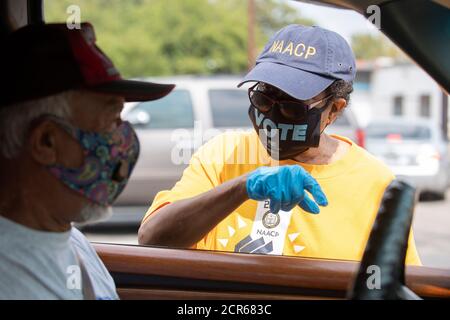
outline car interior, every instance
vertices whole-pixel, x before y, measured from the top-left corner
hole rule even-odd
[[[415,200],[414,191],[410,186],[395,180],[386,190],[361,262],[264,255],[176,249],[152,246],[140,246],[98,243],[92,244],[114,279],[121,299],[362,299],[450,299],[450,270],[419,266],[404,266],[405,259]],[[438,82],[446,92],[450,92],[450,61],[448,57],[450,42],[440,30],[444,26],[450,27],[450,5],[448,1],[412,0],[408,1],[396,0],[319,0],[305,2],[354,10],[366,16],[365,8],[375,3],[381,8],[383,19],[381,31]],[[0,2],[0,38],[27,24],[45,23],[43,0],[5,0]],[[377,265],[389,272],[382,278],[383,290],[370,290],[366,284],[368,266]]]

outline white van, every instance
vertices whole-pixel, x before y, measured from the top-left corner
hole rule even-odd
[[[249,103],[247,90],[248,86],[236,87],[241,78],[228,76],[212,77],[191,77],[154,78],[145,80],[163,83],[175,83],[176,87],[173,92],[163,99],[147,102],[126,104],[122,117],[134,125],[141,143],[141,153],[137,164],[126,188],[117,200],[115,205],[150,205],[154,196],[161,190],[171,188],[180,177],[187,165],[190,157],[199,146],[215,135],[227,130],[239,129],[253,130],[248,114]],[[353,114],[349,108],[326,132],[340,134],[348,137],[354,141],[360,143],[360,131]]]

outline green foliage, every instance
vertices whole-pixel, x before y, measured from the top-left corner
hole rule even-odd
[[[243,73],[247,68],[247,1],[238,0],[45,0],[45,14],[47,22],[65,22],[69,15],[66,11],[68,6],[74,4],[80,7],[82,21],[89,21],[94,25],[99,46],[107,53],[124,76],[129,77],[137,77],[182,74],[198,74]],[[256,0],[256,37],[259,51],[273,32],[286,25],[293,23],[312,24],[312,21],[302,19],[297,12],[284,1],[274,0]]]
[[[381,56],[387,57],[398,58],[404,58],[404,54],[383,35],[359,34],[354,34],[351,40],[352,44],[352,48],[357,59],[371,60]]]

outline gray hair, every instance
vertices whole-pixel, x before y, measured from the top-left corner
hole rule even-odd
[[[350,101],[350,95],[353,91],[353,82],[351,81],[340,80],[336,80],[326,89],[333,95],[333,99],[337,99],[342,98],[347,101],[346,102],[347,107],[348,106]],[[344,108],[337,113],[337,117],[339,117],[345,110],[345,108]],[[333,106],[333,111],[335,111],[334,108]]]
[[[67,120],[71,115],[71,108],[68,100],[74,91],[66,91],[61,93],[33,100],[22,102],[4,107],[0,107],[0,156],[9,159],[15,158],[20,152],[25,143],[30,125],[35,120],[44,115],[53,115]]]
[[[342,98],[346,100],[347,104],[347,106],[350,100],[350,95],[353,91],[353,81],[337,80],[330,85],[328,90],[329,90],[331,94],[333,94],[335,99],[337,99]]]

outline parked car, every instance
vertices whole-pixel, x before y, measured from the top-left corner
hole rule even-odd
[[[236,87],[241,78],[233,76],[211,77],[180,77],[146,79],[150,81],[157,81],[177,84],[176,89],[169,95],[161,100],[139,103],[130,103],[125,106],[123,117],[134,125],[141,143],[141,152],[140,157],[128,184],[116,202],[116,205],[149,205],[158,191],[172,187],[181,176],[193,152],[204,143],[216,135],[227,130],[253,130],[247,113],[249,104],[247,89]],[[327,129],[327,133],[342,135],[351,139],[359,144],[363,144],[364,137],[351,108],[349,108]]]
[[[335,122],[326,128],[325,132],[329,134],[335,134],[349,138],[354,142],[360,146],[365,148],[365,130],[359,122],[353,110],[354,106],[351,104],[345,108],[343,113],[335,120]]]
[[[397,120],[379,121],[369,124],[366,131],[366,144],[367,150],[387,164],[398,178],[410,183],[417,188],[418,192],[424,195],[428,193],[438,198],[443,199],[450,182],[449,171],[450,167],[448,147],[448,141],[443,135],[438,125],[432,121],[420,120],[396,119]]]
[[[141,152],[140,157],[128,184],[121,195],[117,200],[116,205],[149,205],[157,192],[172,187],[181,176],[195,150],[212,137],[226,130],[250,130],[251,123],[248,119],[247,113],[249,104],[246,90],[237,88],[238,78],[225,76],[215,78],[195,77],[158,78],[159,81],[177,84],[176,89],[168,96],[160,100],[126,105],[122,116],[134,125],[141,144]]]

